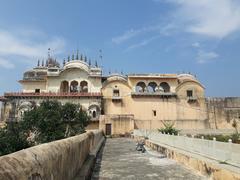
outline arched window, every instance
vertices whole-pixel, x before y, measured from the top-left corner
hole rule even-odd
[[[89,114],[91,117],[91,118],[95,119],[99,118],[100,114],[100,107],[97,105],[91,105],[88,109]]]
[[[69,85],[68,81],[62,81],[61,84],[60,88],[60,92],[66,93],[69,92]]]
[[[151,93],[156,92],[157,84],[154,82],[150,82],[148,85],[147,89],[149,90],[147,91]]]
[[[78,92],[78,82],[76,81],[72,81],[70,87],[70,92]]]
[[[80,91],[83,92],[88,92],[88,83],[86,81],[82,81],[80,84]]]
[[[168,83],[167,82],[164,82],[160,83],[160,89],[164,90],[162,91],[165,92],[170,92],[170,87]]]
[[[141,93],[146,91],[146,84],[143,82],[138,82],[135,88],[136,93],[137,92],[140,92]]]
[[[96,113],[95,109],[92,113],[92,117],[95,118],[96,118]]]

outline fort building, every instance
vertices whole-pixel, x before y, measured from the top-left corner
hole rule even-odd
[[[205,97],[205,87],[200,83],[196,77],[190,74],[115,74],[103,75],[101,67],[96,63],[94,65],[85,57],[77,55],[63,61],[62,67],[54,58],[49,55],[47,59],[41,63],[39,60],[37,66],[30,70],[24,72],[23,77],[19,82],[22,86],[22,92],[6,92],[0,99],[2,101],[1,116],[1,121],[19,121],[25,112],[40,104],[43,100],[57,100],[64,104],[68,102],[80,104],[83,109],[87,111],[92,120],[87,129],[103,129],[106,134],[121,134],[130,133],[135,129],[157,129],[163,127],[163,123],[172,123],[179,129],[204,129],[231,128],[231,121],[240,114],[240,99],[223,99],[222,106],[215,106],[216,102],[222,101],[218,99],[210,99]],[[230,109],[232,113],[228,113]]]

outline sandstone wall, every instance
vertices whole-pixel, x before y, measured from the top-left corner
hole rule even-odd
[[[0,179],[9,180],[17,179],[18,180],[34,179],[61,180],[70,180],[74,178],[81,168],[84,162],[90,153],[95,150],[98,145],[103,137],[102,131],[91,131],[80,135],[57,141],[40,145],[23,150],[7,155],[0,157]]]
[[[232,129],[232,123],[234,119],[240,122],[240,97],[228,97],[224,98],[207,98],[206,101],[208,113],[208,117],[210,125],[212,129]]]

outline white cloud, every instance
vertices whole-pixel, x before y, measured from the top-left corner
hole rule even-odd
[[[200,47],[200,43],[198,42],[196,42],[192,44],[192,47],[199,48]]]
[[[159,34],[165,35],[169,35],[170,30],[174,28],[175,26],[172,24],[168,24],[164,26],[162,25],[149,26],[137,29],[131,29],[127,31],[121,35],[117,36],[113,38],[112,37],[112,42],[116,44],[119,44],[124,42],[128,40],[137,36],[145,33],[156,32]]]
[[[203,64],[203,63],[207,63],[219,57],[220,56],[216,53],[212,51],[208,52],[207,52],[200,50],[197,55],[197,59],[196,57],[198,63]]]
[[[41,58],[46,56],[47,51],[48,47],[54,50],[55,55],[62,52],[64,48],[65,44],[65,43],[64,39],[57,37],[50,38],[50,40],[42,41],[44,40],[38,41],[40,40],[34,40],[35,36],[37,37],[37,31],[33,33],[28,34],[29,30],[26,31],[25,35],[21,36],[17,33],[11,33],[0,29],[0,50],[1,66],[7,68],[11,67],[12,68],[14,67],[12,62],[9,60],[9,56],[20,57],[13,61],[25,59],[32,60],[36,60],[36,58]],[[21,34],[24,34],[22,31]]]
[[[137,48],[148,45],[150,43],[156,39],[157,39],[161,36],[155,36],[150,38],[149,38],[142,41],[138,43],[132,45],[127,48],[127,51]]]
[[[132,29],[125,32],[125,33],[119,36],[112,38],[112,42],[115,42],[113,43],[119,44],[125,41],[127,41],[127,40],[136,36],[142,32],[142,30],[136,30]]]
[[[2,67],[8,69],[12,69],[16,66],[14,64],[7,60],[0,58],[0,67]]]
[[[153,1],[164,2],[172,3],[177,5],[177,11],[174,11],[174,17],[175,17],[174,21],[179,24],[188,32],[218,38],[223,38],[235,32],[240,30],[240,2],[237,0],[155,0]]]

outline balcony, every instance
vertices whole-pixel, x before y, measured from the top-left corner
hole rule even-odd
[[[120,96],[112,96],[112,102],[117,102],[115,103],[120,102],[122,101],[122,97]]]
[[[197,101],[197,97],[193,96],[191,96],[187,97],[188,104],[189,103],[193,103]]]
[[[166,98],[170,98],[175,97],[176,99],[177,95],[178,94],[171,92],[132,92],[131,95],[133,98],[146,97],[155,97]]]
[[[40,93],[32,93],[16,92],[12,92],[8,93],[4,93],[4,97],[6,98],[7,97],[97,97],[101,98],[102,96],[102,94],[100,92],[94,93],[76,92],[66,93],[55,93],[51,92],[47,93],[42,92]]]

